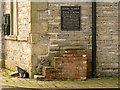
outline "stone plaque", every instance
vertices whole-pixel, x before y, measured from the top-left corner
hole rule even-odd
[[[80,6],[61,6],[61,29],[64,30],[80,30]]]

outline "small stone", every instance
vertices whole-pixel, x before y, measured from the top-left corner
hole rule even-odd
[[[16,72],[14,72],[10,73],[10,76],[15,77],[19,76],[19,74],[17,70]]]
[[[84,57],[86,57],[86,55],[81,55]]]
[[[34,79],[38,80],[39,79],[44,79],[45,77],[46,76],[38,75],[34,75]]]

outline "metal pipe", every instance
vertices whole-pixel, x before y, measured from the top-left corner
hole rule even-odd
[[[95,78],[96,78],[96,0],[93,0],[92,5],[92,77]]]

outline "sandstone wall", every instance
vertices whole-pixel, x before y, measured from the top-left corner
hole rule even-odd
[[[14,70],[15,70],[15,66],[18,66],[27,71],[30,72],[31,54],[31,47],[29,35],[30,35],[30,2],[26,2],[28,1],[24,2],[18,2],[17,8],[18,7],[17,11],[18,19],[17,17],[18,22],[16,23],[18,27],[17,28],[17,35],[13,35],[5,36],[5,60],[6,68],[8,68]],[[9,13],[10,13],[10,3],[6,2],[4,6],[4,14]]]
[[[97,3],[97,73],[98,75],[109,76],[117,76],[118,74],[118,3]]]
[[[61,47],[68,46],[80,46],[84,47],[87,51],[88,61],[88,73],[90,76],[91,68],[91,59],[92,59],[91,55],[92,49],[91,42],[92,28],[91,30],[92,23],[91,25],[92,19],[91,20],[92,16],[92,4],[90,3],[51,3],[53,2],[45,3],[38,3],[32,2],[31,7],[32,12],[31,10],[32,29],[31,27],[32,33],[32,39],[33,37],[32,44],[32,60],[34,60],[33,69],[33,73],[36,74],[36,67],[39,68],[40,64],[46,64],[51,58],[55,56],[59,56],[59,50]],[[61,6],[73,6],[76,5],[81,6],[81,27],[80,31],[62,31],[60,27],[61,27],[61,9],[60,11]],[[44,62],[46,63],[43,63]]]
[[[86,49],[87,51],[87,68],[88,66],[87,73],[88,77],[91,76],[92,66],[92,3],[88,3],[82,2],[78,3],[64,3],[48,2],[50,3],[44,2],[36,2],[38,3],[32,2],[19,2],[18,5],[18,27],[17,36],[5,36],[5,55],[6,67],[8,68],[15,69],[16,64],[29,72],[32,78],[34,74],[40,74],[40,69],[43,64],[44,64],[48,65],[51,58],[60,54],[59,49],[65,46],[74,46],[72,47],[80,46]],[[97,3],[97,76],[114,76],[118,75],[118,54],[119,56],[118,49],[118,3]],[[80,31],[62,31],[60,27],[61,27],[61,9],[60,11],[61,6],[74,6],[76,5],[81,6],[81,27]],[[4,14],[6,13],[10,13],[10,5],[8,1],[4,6]]]
[[[53,2],[45,3],[35,3],[35,2],[31,4],[31,12],[32,28],[31,26],[32,34],[32,62],[34,59],[34,62],[32,66],[33,68],[33,75],[41,71],[36,72],[38,71],[37,70],[42,64],[46,64],[48,60],[52,57],[60,55],[59,54],[59,50],[61,47],[68,46],[83,46],[87,51],[88,72],[88,77],[91,76],[92,66],[92,17],[92,3],[82,3],[84,2],[76,3],[55,3],[57,2],[51,3]],[[97,76],[114,76],[118,75],[118,3],[107,3],[101,2],[103,3],[97,3]],[[81,30],[79,31],[62,31],[60,27],[61,25],[61,14],[60,10],[61,6],[73,6],[76,5],[81,6]]]

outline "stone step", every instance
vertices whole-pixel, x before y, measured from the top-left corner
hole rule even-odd
[[[50,46],[50,51],[60,51],[60,48],[57,46]]]
[[[70,80],[69,79],[73,80],[76,79],[80,80],[84,80],[86,79],[87,65],[87,59],[86,50],[82,49],[82,50],[78,48],[75,48],[75,50],[72,48],[73,49],[69,48],[65,48],[65,50],[63,49],[62,51],[61,49],[62,55],[60,53],[58,54],[57,51],[50,51],[50,54],[56,54],[56,52],[59,56],[54,56],[50,59],[50,63],[49,66],[43,66],[42,71],[42,75],[46,77],[45,78],[46,80],[59,79],[66,79]]]
[[[58,60],[64,60],[62,59],[66,57],[62,57],[58,56],[60,57],[53,57],[53,59]]]
[[[52,69],[54,69],[54,67],[50,66],[43,66],[42,71],[42,75],[45,76],[46,76],[46,74],[47,70]]]
[[[41,75],[34,75],[34,79],[39,80],[45,79],[45,76]]]
[[[57,51],[51,51],[48,53],[55,54],[59,54],[61,52]]]
[[[42,75],[46,77],[45,78],[44,80],[50,80],[57,79],[57,76],[59,76],[59,73],[62,71],[58,69],[53,68],[55,67],[49,67],[51,66],[47,67],[49,66],[45,67],[47,66],[43,67],[42,71]]]
[[[50,66],[43,66],[43,68],[48,69],[54,69],[54,67]]]
[[[58,51],[50,51],[49,54],[50,57],[55,57],[60,56],[60,52]]]

